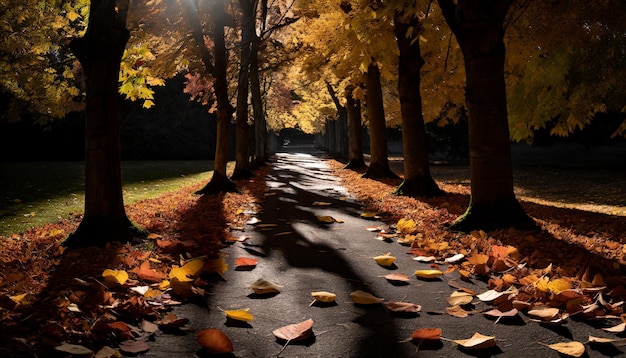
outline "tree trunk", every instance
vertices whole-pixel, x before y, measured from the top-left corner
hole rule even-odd
[[[261,95],[261,89],[259,75],[259,65],[258,61],[259,41],[258,37],[255,35],[252,47],[250,66],[250,86],[254,119],[255,147],[255,165],[262,166],[266,164],[269,159],[269,149],[267,128]]]
[[[211,180],[196,194],[213,194],[225,192],[233,192],[237,191],[236,185],[229,179],[226,172],[227,164],[229,140],[229,126],[233,112],[233,108],[229,101],[228,94],[227,71],[227,54],[225,46],[224,31],[226,16],[224,9],[224,2],[218,1],[215,5],[214,9],[211,15],[215,22],[214,39],[214,55],[215,59],[214,72],[215,83],[214,87],[217,104],[217,129],[216,148],[213,174]],[[197,46],[206,47],[203,41],[202,43],[197,43]]]
[[[438,0],[444,15],[455,35],[463,53],[466,73],[466,101],[469,118],[470,162],[471,180],[471,202],[466,212],[452,224],[451,229],[464,231],[497,229],[518,226],[526,227],[533,224],[532,219],[528,217],[514,195],[505,83],[504,74],[505,51],[503,22],[512,0],[491,1],[486,5],[480,0],[460,0],[456,6],[451,0]]]
[[[388,153],[383,99],[380,78],[380,73],[377,64],[373,63],[368,66],[366,99],[367,101],[367,110],[370,138],[370,165],[363,175],[364,178],[378,179],[383,178],[397,178],[397,175],[390,169],[388,161]]]
[[[329,153],[338,158],[344,158],[345,156],[343,150],[346,134],[347,136],[345,123],[347,120],[347,111],[345,106],[341,105],[340,101],[335,92],[331,84],[327,82],[327,90],[337,109],[337,117],[334,121],[328,122],[332,128],[332,132],[331,136],[332,146],[328,149]]]
[[[363,154],[362,131],[361,105],[359,100],[355,100],[352,96],[352,88],[349,87],[346,91],[345,95],[346,99],[346,108],[348,124],[348,141],[349,147],[348,152],[348,162],[344,169],[361,170],[366,168]]]
[[[254,176],[251,168],[249,154],[249,139],[248,108],[249,80],[250,59],[252,48],[252,39],[254,35],[254,23],[255,19],[253,9],[255,2],[254,0],[241,0],[240,5],[242,12],[242,31],[240,68],[236,109],[236,165],[231,179],[248,179]]]
[[[125,26],[126,12],[128,8],[128,2],[124,2],[120,5],[121,17],[116,10],[116,0],[93,0],[91,4],[88,28],[83,38],[73,39],[70,45],[72,51],[80,62],[85,74],[86,95],[85,164],[85,210],[83,218],[76,231],[64,241],[64,245],[71,247],[102,246],[111,241],[127,242],[136,237],[144,236],[145,232],[133,225],[128,218],[124,208],[121,179],[119,117],[118,96],[120,66],[123,53],[130,34]]]
[[[398,195],[432,197],[444,194],[431,176],[429,167],[427,141],[422,108],[422,102],[420,90],[420,82],[421,78],[420,71],[424,63],[420,51],[419,41],[406,35],[409,28],[413,28],[416,35],[421,25],[418,18],[408,18],[403,14],[397,14],[394,20],[395,31],[399,50],[399,57],[398,72],[399,76],[398,89],[401,109],[404,164],[404,180],[394,193]]]

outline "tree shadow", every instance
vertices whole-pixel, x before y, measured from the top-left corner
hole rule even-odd
[[[344,197],[348,195],[342,191],[340,182],[330,174],[331,170],[319,164],[319,160],[309,154],[278,154],[272,170],[268,175],[267,180],[268,187],[278,194],[267,196],[263,204],[264,209],[259,216],[262,222],[278,224],[272,231],[263,232],[259,251],[269,257],[282,256],[285,265],[281,270],[292,268],[311,270],[319,270],[332,274],[351,290],[364,290],[376,294],[367,282],[368,278],[355,269],[342,253],[345,249],[340,228],[340,223],[323,224],[318,220],[318,216],[326,215],[338,219],[348,216],[359,217],[362,208],[360,204]],[[397,356],[398,348],[392,318],[382,306],[378,307],[370,307],[360,308],[361,315],[354,321],[369,332],[376,339],[359,341],[358,349],[352,353],[356,356],[371,356],[375,352],[389,356]],[[290,232],[290,235],[272,235],[280,232]],[[312,203],[327,203],[317,206]]]

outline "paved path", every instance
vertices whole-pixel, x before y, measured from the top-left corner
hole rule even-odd
[[[367,226],[384,224],[361,218],[362,206],[353,200],[332,174],[325,161],[309,149],[301,152],[279,153],[267,180],[268,190],[262,211],[257,216],[261,224],[276,224],[270,227],[247,226],[244,233],[252,237],[246,243],[236,243],[225,250],[230,269],[225,275],[226,282],[217,283],[209,293],[208,308],[189,304],[177,309],[178,314],[191,320],[190,325],[193,331],[211,327],[222,329],[232,340],[235,348],[234,357],[273,357],[281,351],[282,346],[271,333],[275,329],[311,318],[314,322],[314,337],[302,343],[291,343],[280,355],[284,357],[416,357],[417,345],[406,341],[414,330],[425,327],[443,328],[443,337],[450,339],[466,339],[476,332],[497,337],[498,346],[485,351],[473,352],[459,349],[457,345],[444,339],[439,346],[419,349],[419,357],[559,357],[558,353],[536,342],[554,343],[572,340],[587,341],[588,334],[610,336],[583,323],[572,322],[561,328],[546,328],[521,318],[512,324],[494,323],[478,313],[466,318],[456,318],[445,314],[446,298],[455,290],[448,285],[448,280],[458,278],[454,272],[440,281],[419,281],[412,273],[418,269],[427,269],[428,265],[411,260],[406,247],[373,239],[376,235],[365,230]],[[152,350],[143,356],[164,357],[192,357],[199,348],[192,333],[185,336],[159,335]],[[350,292],[361,289],[389,301],[406,301],[422,305],[422,312],[412,317],[403,317],[391,314],[383,305],[361,307],[351,303]],[[279,294],[265,298],[256,297],[249,286],[261,277],[283,286]],[[255,319],[248,325],[229,325],[222,310],[249,308]],[[311,306],[311,291],[329,291],[337,294],[337,305]],[[237,257],[256,257],[260,262],[252,271],[232,270]],[[386,269],[376,264],[372,257],[387,252],[397,257],[395,269]],[[391,285],[383,276],[393,272],[411,276],[410,284],[402,286]],[[601,352],[588,348],[589,357],[624,356],[616,349]],[[315,215],[328,215],[344,223],[321,224]],[[485,283],[477,282],[471,288],[478,292],[486,290]],[[316,206],[313,202],[328,202],[329,206]],[[480,303],[474,308],[478,311],[488,307]]]

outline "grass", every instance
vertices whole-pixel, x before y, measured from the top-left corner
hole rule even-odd
[[[0,163],[0,236],[8,236],[15,233],[20,233],[31,227],[40,226],[73,215],[82,214],[84,206],[84,162],[20,162],[18,163]],[[122,163],[123,188],[125,205],[145,199],[153,198],[181,187],[208,181],[210,177],[209,171],[213,165],[213,161],[134,161]]]

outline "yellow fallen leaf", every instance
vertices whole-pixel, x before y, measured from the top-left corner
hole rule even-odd
[[[19,304],[20,303],[28,296],[28,293],[23,293],[25,294],[21,294],[8,297],[15,302]]]
[[[557,308],[543,307],[539,308],[537,308],[527,311],[528,315],[533,316],[539,318],[543,320],[550,320],[557,316],[559,313],[559,309]]]
[[[224,313],[225,313],[227,318],[244,322],[248,322],[253,320],[254,316],[248,312],[250,308],[244,308],[246,309],[234,310],[225,310]]]
[[[314,206],[328,206],[332,204],[328,202],[316,201],[311,204]]]
[[[123,270],[122,270],[105,269],[102,274],[102,278],[103,277],[105,281],[115,284],[119,284],[122,285],[127,281],[129,277],[127,272]]]
[[[385,300],[383,298],[379,298],[369,293],[365,292],[361,290],[358,290],[351,293],[350,296],[355,304],[361,304],[365,305],[372,304],[376,304],[381,303]]]
[[[390,255],[390,253],[385,253],[387,254],[380,255],[373,258],[380,266],[388,267],[392,265],[395,261],[396,257]]]
[[[311,292],[311,295],[314,297],[315,301],[326,303],[334,302],[336,299],[336,294],[330,292],[322,291],[317,291],[315,292]]]
[[[366,218],[371,219],[376,217],[377,215],[377,213],[373,212],[365,212],[360,215],[362,218]]]
[[[220,258],[208,261],[206,266],[206,270],[209,272],[215,272],[221,275],[223,275],[228,269],[228,265],[225,261],[224,258],[220,257]]]
[[[195,259],[191,261],[180,267],[173,265],[168,278],[172,279],[176,278],[178,281],[183,282],[193,281],[194,277],[197,275],[204,265],[204,259]]]
[[[158,286],[160,290],[165,290],[169,288],[170,286],[170,281],[168,280],[163,280],[160,284],[159,282],[159,286]]]
[[[331,216],[316,216],[317,220],[324,223],[331,223],[335,222],[335,219]]]
[[[564,354],[575,357],[581,357],[585,352],[585,347],[582,343],[575,341],[558,343],[547,345],[552,349]]]
[[[556,294],[558,294],[563,291],[572,289],[573,287],[571,280],[564,278],[560,278],[550,281],[548,284],[548,289],[552,292]]]
[[[476,332],[471,338],[467,339],[457,340],[452,341],[466,348],[471,349],[481,349],[488,348],[492,347],[496,345],[495,336],[486,336]]]
[[[415,275],[420,278],[428,279],[432,279],[437,278],[442,275],[443,275],[443,272],[439,270],[433,269],[427,269],[425,270],[419,270],[415,271]]]

